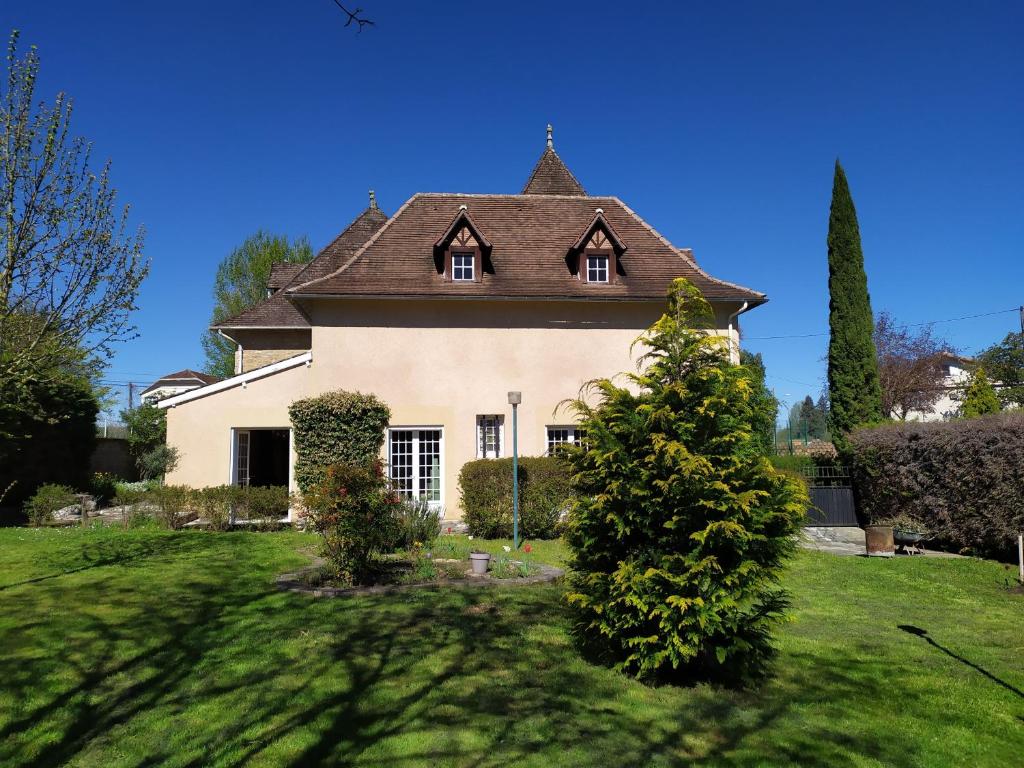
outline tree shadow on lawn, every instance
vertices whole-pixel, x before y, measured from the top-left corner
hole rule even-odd
[[[1024,691],[998,677],[979,665],[945,647],[937,642],[928,634],[927,630],[911,625],[899,624],[897,628],[909,634],[922,638],[930,645],[955,660],[973,669],[991,681],[1014,694],[1018,697],[1024,699]]]
[[[56,766],[78,757],[127,765],[239,766],[252,762],[279,765],[529,765],[762,764],[852,765],[859,754],[893,766],[914,763],[904,745],[855,743],[842,727],[799,721],[799,707],[866,708],[888,693],[877,681],[885,677],[833,654],[782,657],[779,680],[760,692],[738,693],[705,687],[651,689],[579,659],[565,632],[569,620],[558,586],[486,590],[426,590],[406,594],[330,600],[280,593],[270,587],[271,575],[239,547],[221,546],[174,584],[138,584],[136,578],[166,579],[159,569],[145,569],[97,587],[80,578],[72,584],[36,584],[7,601],[15,623],[0,638],[11,651],[0,660],[0,679],[13,707],[5,719],[0,705],[0,765]],[[43,622],[37,613],[48,604],[66,606]]]
[[[158,533],[134,533],[119,537],[109,536],[81,542],[80,547],[72,551],[64,551],[57,553],[49,559],[49,567],[61,569],[48,574],[0,585],[0,592],[27,585],[38,583],[97,568],[116,565],[125,565],[155,557],[172,558],[188,552],[201,552],[205,547],[203,542],[195,536],[196,531],[174,536]],[[80,564],[62,568],[68,559]]]

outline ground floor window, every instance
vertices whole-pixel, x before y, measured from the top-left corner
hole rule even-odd
[[[289,486],[290,454],[290,429],[234,429],[234,458],[232,466],[232,483],[241,486]]]
[[[477,458],[500,458],[503,450],[503,437],[504,417],[500,415],[482,415],[477,417]]]
[[[578,427],[570,425],[571,426],[548,426],[546,432],[546,450],[548,455],[551,455],[557,451],[560,446],[567,444],[580,445],[585,436],[585,431]]]
[[[395,490],[402,498],[422,498],[440,504],[442,500],[442,469],[443,454],[442,450],[443,432],[442,428],[389,428],[388,443],[388,455],[389,475]]]

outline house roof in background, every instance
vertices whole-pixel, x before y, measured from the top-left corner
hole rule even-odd
[[[165,387],[199,386],[203,386],[221,381],[221,377],[191,370],[192,369],[184,369],[184,370],[163,376],[141,392],[142,395],[154,390]]]
[[[260,303],[211,327],[215,329],[280,327],[300,329],[310,327],[305,314],[288,299],[283,292],[286,287],[322,277],[335,271],[344,265],[389,218],[378,208],[371,192],[371,204],[353,222],[307,264],[278,263],[272,266],[270,287],[276,292]],[[279,286],[274,283],[275,279],[283,280]]]

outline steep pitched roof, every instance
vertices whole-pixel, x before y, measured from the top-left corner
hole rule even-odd
[[[163,376],[140,393],[145,394],[149,392],[162,387],[193,386],[197,387],[221,381],[220,377],[187,369]]]
[[[371,197],[371,205],[365,210],[312,260],[307,265],[278,264],[272,265],[271,282],[277,276],[289,278],[278,286],[272,284],[268,286],[277,290],[273,295],[256,305],[211,327],[213,329],[248,328],[310,328],[306,315],[288,299],[284,292],[285,288],[320,278],[332,273],[342,267],[388,219]]]
[[[276,262],[271,265],[271,272],[267,284],[268,289],[273,290],[278,290],[288,284],[304,267],[305,263],[283,262]]]
[[[504,195],[416,194],[341,268],[319,279],[303,283],[301,274],[285,291],[286,295],[302,296],[335,295],[364,296],[512,298],[663,299],[669,284],[675,277],[687,277],[711,300],[737,300],[760,304],[766,300],[764,294],[711,277],[696,265],[689,250],[677,249],[617,198],[546,194]],[[464,205],[492,246],[490,257],[494,272],[473,283],[455,283],[443,279],[432,256],[432,247]],[[597,208],[628,250],[619,261],[623,274],[612,284],[594,284],[578,280],[566,266],[566,255],[595,218]]]
[[[540,157],[523,189],[521,194],[586,196],[585,190],[551,146],[548,146]]]

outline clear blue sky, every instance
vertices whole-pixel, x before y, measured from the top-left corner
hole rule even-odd
[[[331,1],[118,3],[96,2],[5,2],[0,20],[41,50],[41,95],[66,90],[75,100],[74,129],[94,141],[97,158],[112,158],[114,179],[136,222],[145,224],[153,271],[141,294],[140,339],[121,347],[107,376],[144,385],[160,374],[203,363],[199,339],[210,315],[212,278],[218,261],[258,227],[324,244],[364,208],[371,187],[389,214],[416,191],[516,192],[543,148],[545,123],[554,123],[556,149],[591,193],[618,195],[713,274],[767,292],[772,302],[744,317],[745,347],[765,354],[771,385],[784,400],[819,392],[827,337],[768,340],[756,338],[827,331],[826,234],[833,160],[842,158],[858,208],[873,306],[909,323],[1005,310],[1024,303],[1024,3],[745,3],[359,2],[378,25],[356,36]],[[1014,313],[935,326],[968,354],[1018,328]]]

